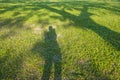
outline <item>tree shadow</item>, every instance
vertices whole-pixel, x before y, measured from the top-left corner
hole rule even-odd
[[[54,65],[54,80],[62,80],[62,62],[61,64],[62,60],[61,55],[60,48],[58,44],[56,38],[57,40],[57,35],[54,28],[51,26],[49,27],[49,31],[45,32],[44,35],[44,42],[43,44],[39,42],[37,43],[36,44],[33,48],[32,51],[36,52],[37,53],[41,55],[39,56],[42,56],[45,61],[44,65],[43,74],[41,80],[49,80],[50,78],[50,76],[52,72],[52,65]]]
[[[40,6],[51,11],[59,14],[62,15],[63,18],[65,19],[69,19],[73,21],[74,22],[74,26],[75,24],[78,28],[82,28],[91,30],[97,34],[102,38],[109,43],[118,50],[120,50],[120,33],[114,31],[110,29],[105,26],[99,24],[92,20],[90,17],[92,14],[88,12],[89,7],[94,7],[96,6],[92,6],[87,4],[82,4],[80,5],[84,8],[78,10],[82,11],[80,12],[82,13],[78,16],[71,14],[62,9],[63,10],[59,10],[46,5],[42,5]]]
[[[120,50],[120,33],[114,31],[110,29],[105,26],[99,24],[95,22],[90,18],[91,14],[88,12],[89,6],[84,5],[82,11],[81,9],[82,13],[78,16],[79,18],[80,26],[82,26],[93,31],[106,41],[109,43],[118,50]]]
[[[88,10],[90,7],[94,7],[96,8],[100,7],[101,8],[106,8],[102,6],[104,5],[98,6],[94,6],[95,4],[92,5],[75,3],[74,5],[77,6],[81,5],[84,8],[78,8],[72,7],[75,9],[81,11],[81,14],[78,16],[71,14],[65,11],[66,6],[65,4],[71,5],[75,2],[68,2],[64,3],[59,3],[59,5],[63,5],[65,7],[61,10],[60,10],[53,8],[48,5],[49,3],[44,3],[44,6],[42,3],[35,6],[35,8],[33,8],[34,11],[39,10],[40,7],[44,9],[51,10],[49,11],[54,12],[60,14],[65,19],[69,19],[73,21],[75,26],[77,26],[79,28],[83,28],[91,30],[97,34],[102,38],[113,46],[118,50],[120,50],[120,34],[104,26],[97,23],[89,17],[94,14],[89,13]],[[36,43],[32,50],[40,54],[45,60],[44,68],[43,73],[42,80],[49,80],[50,78],[50,77],[52,66],[53,63],[55,67],[54,78],[56,80],[61,80],[62,72],[61,74],[62,68],[61,70],[62,66],[61,60],[62,62],[61,55],[61,54],[59,46],[56,40],[57,36],[56,38],[57,35],[54,29],[50,27],[48,32],[45,32],[45,37],[43,45],[41,45],[42,43],[40,42]],[[11,26],[16,25],[19,27],[23,26],[24,21],[28,20],[32,15],[35,15],[32,13],[25,16],[17,17],[13,20],[14,19],[8,19],[1,22],[0,25],[3,26],[9,25],[11,29]],[[1,12],[0,13],[0,14],[5,13],[5,12],[10,10],[11,11],[18,7],[12,7],[10,8],[5,8],[7,9]],[[57,7],[58,4],[54,3],[54,4],[52,3],[49,5],[53,5]],[[8,37],[9,32],[8,34],[7,34],[2,37]],[[90,70],[95,68],[93,67],[88,69],[90,69]],[[28,8],[29,11],[32,8]],[[90,73],[92,73],[96,70],[94,70]],[[114,9],[109,8],[112,10]],[[56,17],[55,17],[56,19],[58,18]],[[100,72],[98,71],[97,71],[95,72]],[[95,74],[96,73],[92,74],[95,75]],[[32,6],[31,4],[30,6]],[[61,20],[63,20],[62,18]],[[11,22],[12,20],[13,22]],[[92,62],[91,64],[93,64]],[[14,72],[13,74],[15,74]],[[98,77],[97,75],[96,77]],[[88,71],[89,73],[89,70]]]
[[[25,7],[21,6],[23,7],[21,8],[23,13],[26,15],[20,15],[22,14],[21,11],[14,12],[14,14],[12,16],[14,17],[10,18],[4,18],[6,19],[2,18],[0,20],[0,28],[2,29],[6,28],[10,29],[14,28],[15,29],[28,29],[26,25],[24,23],[28,20],[33,16],[35,15],[33,14],[36,14],[39,9],[40,11],[40,8],[33,8],[33,7],[26,9],[27,6],[23,6]],[[15,34],[14,30],[11,30],[11,31],[5,34],[1,35],[2,40],[4,37],[4,39],[8,37],[13,36]],[[2,14],[8,11],[16,11],[13,9],[16,9],[22,7],[17,5],[15,6],[10,7],[10,9],[6,8],[5,9],[3,13],[1,11],[0,13],[2,13]],[[28,13],[24,13],[27,11],[31,11]],[[12,32],[12,36],[11,34]]]
[[[18,5],[15,5],[13,6],[2,7],[4,8],[4,10],[0,10],[0,14],[2,14],[9,11],[13,11],[18,8],[23,6]]]

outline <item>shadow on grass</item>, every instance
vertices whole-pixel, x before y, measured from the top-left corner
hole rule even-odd
[[[44,5],[41,3],[34,6],[35,5],[29,5],[36,8],[32,8],[33,10],[33,12],[40,9],[40,8],[50,10],[52,12],[54,12],[61,15],[64,19],[68,19],[73,21],[75,26],[79,27],[77,28],[82,28],[92,30],[94,32],[118,50],[120,50],[120,34],[104,26],[97,23],[90,18],[90,17],[92,14],[88,12],[88,9],[92,7],[95,8],[104,8],[106,9],[103,4],[102,5],[101,3],[99,7],[97,3],[96,6],[94,2],[93,6],[90,2],[91,5],[88,4],[90,3],[77,3],[79,2],[74,3],[70,2],[64,2],[66,3],[44,3]],[[52,71],[52,66],[54,63],[54,79],[57,80],[61,80],[62,72],[61,74],[62,69],[62,65],[61,63],[62,59],[61,58],[61,54],[59,46],[56,40],[56,35],[57,37],[55,30],[51,27],[50,27],[48,32],[45,32],[45,36],[44,43],[39,42],[33,47],[32,51],[36,52],[36,53],[40,54],[41,57],[42,55],[45,61],[43,73],[41,80],[46,80],[50,79],[51,69]],[[11,26],[15,26],[19,27],[23,26],[23,23],[35,14],[31,12],[30,14],[26,14],[26,16],[17,17],[14,19],[8,19],[1,22],[0,23],[1,27],[8,26],[11,28]],[[94,68],[95,66],[94,64],[93,67],[84,69],[88,74],[90,73],[97,78],[99,74],[101,76],[102,73],[96,70],[97,68],[98,67]],[[75,9],[81,12],[82,13],[78,16],[71,14],[65,11],[65,8],[67,8],[70,7],[73,9]],[[58,4],[61,6],[64,6],[62,10],[60,10],[50,7],[52,5],[56,7],[57,7]],[[11,10],[9,11],[16,9],[13,7],[9,8],[7,8],[1,12],[0,12],[1,14],[5,12]],[[10,77],[14,75],[16,73],[14,69],[13,70],[11,75],[10,73]],[[14,63],[14,61],[18,62],[16,57],[16,59],[11,62],[10,65],[14,65],[11,63]],[[5,74],[0,73],[2,75],[5,77],[8,77],[4,75],[9,73],[5,72],[7,73],[3,73]],[[6,57],[5,59],[1,58],[1,62],[2,60],[4,61],[8,58]],[[9,32],[8,34],[7,34],[2,37],[8,37]],[[114,10],[110,8],[106,8],[109,10],[114,11]],[[11,69],[3,69],[3,71],[6,71]],[[79,75],[79,73],[72,73],[75,75]],[[31,8],[27,8],[25,9],[31,10]],[[0,67],[1,67],[5,66],[1,64]],[[81,6],[83,8],[78,8]],[[60,17],[55,17],[56,19]],[[95,63],[90,62],[92,63],[90,65]],[[73,6],[75,7],[71,7],[71,5]],[[18,15],[20,14],[17,14],[14,16]],[[7,63],[5,64],[9,64],[9,63]],[[91,70],[86,70],[89,69]],[[86,78],[88,79],[87,76]],[[17,65],[19,65],[18,63]],[[3,79],[2,77],[1,79]],[[84,65],[83,66],[84,68]]]
[[[75,25],[79,28],[89,29],[96,33],[97,34],[102,38],[109,43],[118,50],[120,50],[120,33],[118,33],[104,26],[97,23],[90,18],[90,17],[92,14],[88,12],[89,7],[93,7],[87,4],[82,4],[80,5],[84,8],[78,10],[82,11],[80,12],[82,13],[78,16],[71,14],[65,11],[63,10],[65,9],[59,10],[46,5],[41,5],[41,7],[47,9],[51,11],[59,14],[62,15],[63,18],[65,19],[69,19],[73,21],[74,22],[74,26]]]
[[[49,31],[45,32],[44,35],[45,39],[44,37],[44,42],[42,45],[40,42],[36,43],[37,44],[33,47],[32,51],[37,53],[41,55],[39,56],[42,56],[45,61],[44,65],[43,74],[41,80],[49,80],[50,78],[51,73],[52,75],[52,65],[55,65],[53,66],[54,68],[54,73],[53,71],[54,75],[54,80],[62,80],[62,72],[61,74],[62,70],[62,62],[61,64],[62,60],[61,55],[60,48],[58,44],[56,38],[57,40],[57,35],[55,31],[56,30],[51,27],[53,26],[50,26],[49,29]]]
[[[0,22],[1,27],[9,26],[9,27],[13,26],[22,27],[25,21],[26,21],[35,14],[38,15],[37,10],[44,9],[51,10],[49,11],[57,13],[61,15],[62,15],[63,19],[60,18],[63,22],[64,20],[64,19],[68,19],[73,21],[75,26],[79,27],[80,28],[89,29],[93,31],[106,41],[116,48],[118,50],[120,50],[120,33],[118,33],[104,26],[97,23],[90,18],[91,15],[93,15],[88,12],[88,9],[93,7],[94,8],[100,8],[108,10],[115,12],[115,11],[119,12],[119,9],[107,7],[104,5],[106,4],[100,3],[81,1],[76,1],[78,2],[40,2],[28,4],[24,5],[24,9],[23,9],[24,11],[23,12],[27,10],[27,11],[32,10],[32,11],[24,16],[14,17],[16,18],[10,19],[6,19]],[[78,16],[74,15],[69,13],[64,10],[66,9],[74,9],[79,11],[82,13]],[[11,6],[13,7],[5,8],[5,10],[0,13],[3,13],[4,12],[13,10],[17,8],[17,6]],[[50,7],[51,5],[55,7],[59,6],[63,6],[63,9],[60,10]],[[53,18],[58,19],[56,18],[58,17],[52,16]],[[31,8],[27,8],[28,5]],[[82,7],[82,9],[80,8],[78,7]],[[20,7],[19,5],[18,7]],[[17,15],[19,15],[18,13]],[[59,16],[58,18],[59,19]]]
[[[13,5],[15,6],[11,6],[3,7],[4,10],[0,10],[0,14],[2,14],[9,11],[13,11],[18,8],[23,6],[17,5]]]

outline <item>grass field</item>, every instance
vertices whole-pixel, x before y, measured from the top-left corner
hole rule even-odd
[[[120,2],[106,1],[107,2],[101,1],[79,1],[57,2],[38,2],[34,1],[18,2],[12,2],[0,1],[0,80],[58,80],[120,80]]]

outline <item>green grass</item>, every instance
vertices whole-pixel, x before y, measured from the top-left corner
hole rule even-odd
[[[99,1],[101,2],[93,1],[95,2],[89,1],[75,1],[73,2],[13,2],[1,2],[0,5],[0,80],[41,80],[39,79],[46,80],[50,79],[61,80],[116,80],[120,79],[120,2],[107,2]],[[51,26],[55,29],[49,29],[49,26]]]

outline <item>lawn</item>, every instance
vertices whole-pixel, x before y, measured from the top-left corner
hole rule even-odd
[[[120,2],[114,1],[72,1],[56,2],[52,1],[52,2],[28,1],[15,1],[9,2],[6,0],[4,1],[0,1],[0,80],[120,80]]]

